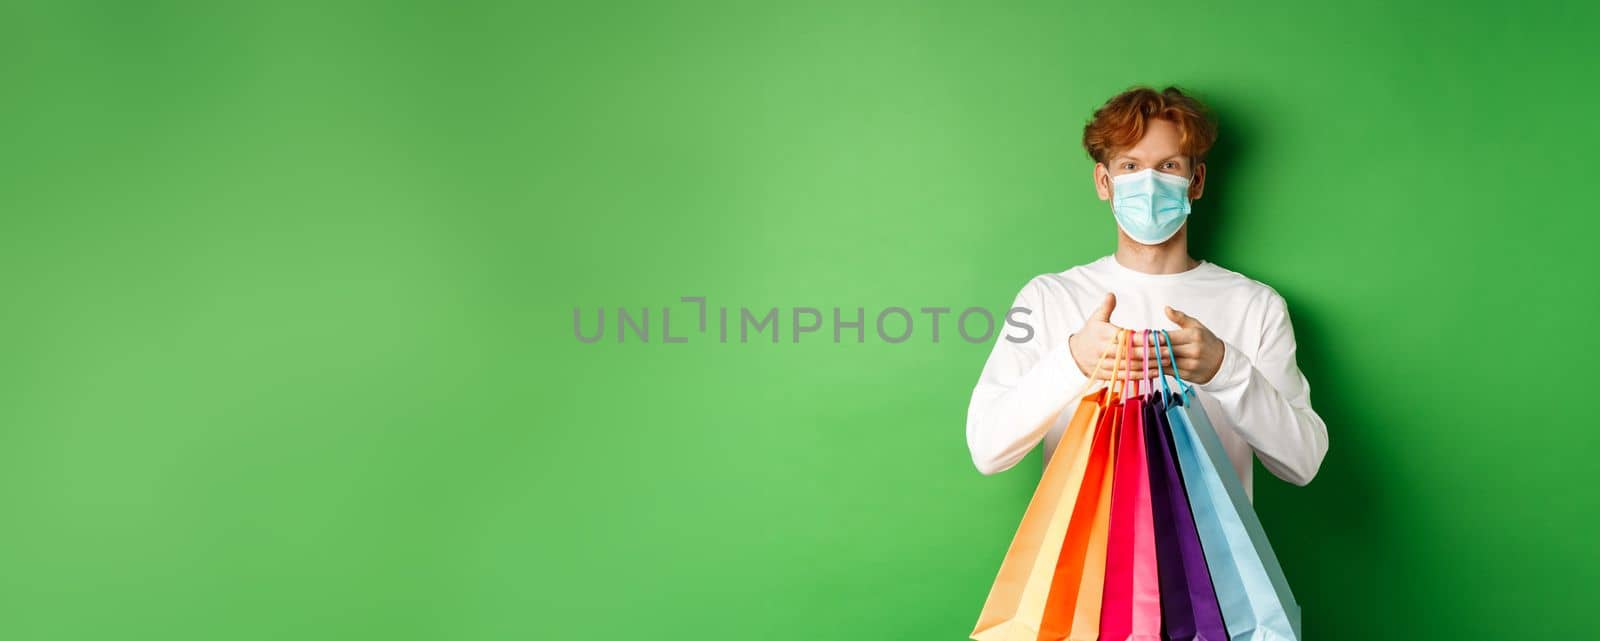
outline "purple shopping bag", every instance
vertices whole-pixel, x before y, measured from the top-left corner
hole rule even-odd
[[[1144,405],[1144,427],[1146,437],[1160,586],[1164,637],[1173,641],[1228,641],[1228,635],[1208,569],[1204,552],[1178,467],[1166,412],[1167,405],[1173,398],[1162,376],[1162,392],[1152,392]]]

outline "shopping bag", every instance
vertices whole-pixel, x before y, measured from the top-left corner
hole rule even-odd
[[[1080,392],[1080,400],[1055,450],[1046,465],[1040,482],[1025,512],[970,637],[979,641],[1035,641],[1038,637],[1047,594],[1060,561],[1059,556],[1086,472],[1090,468],[1092,444],[1100,422],[1106,410],[1115,406],[1109,385],[1090,392]],[[1104,361],[1113,351],[1109,349],[1099,359],[1086,387],[1094,386]]]
[[[1174,395],[1167,414],[1180,469],[1228,634],[1232,641],[1300,640],[1300,611],[1252,505],[1192,387],[1178,377],[1182,395]],[[1169,334],[1161,332],[1167,356],[1172,357]]]
[[[1145,406],[1145,427],[1159,574],[1164,633],[1169,641],[1228,641],[1227,633],[1183,482],[1178,468],[1166,412],[1168,403],[1173,396],[1166,380],[1163,359],[1158,351],[1158,368],[1162,390],[1151,394]]]
[[[1147,462],[1144,422],[1144,397],[1136,390],[1132,390],[1124,396],[1117,439],[1104,590],[1099,637],[1100,641],[1161,641],[1161,602],[1149,470]],[[1125,388],[1138,384],[1131,377],[1131,367],[1125,371]],[[1141,371],[1148,371],[1148,358]]]
[[[1095,431],[1089,461],[1062,546],[1040,624],[1038,641],[1097,641],[1104,585],[1108,527],[1115,460],[1115,447],[1123,406],[1122,400],[1128,392],[1125,383],[1119,390],[1114,382],[1108,389],[1107,404]],[[1129,333],[1125,330],[1118,334],[1119,353],[1114,372],[1122,370],[1131,340]]]

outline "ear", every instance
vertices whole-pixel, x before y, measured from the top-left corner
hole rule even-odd
[[[1094,167],[1093,172],[1094,182],[1099,200],[1105,201],[1110,199],[1112,194],[1111,187],[1111,178],[1108,170],[1103,163],[1097,162]]]
[[[1189,196],[1190,200],[1198,200],[1203,193],[1206,169],[1206,164],[1202,162],[1195,166],[1195,173],[1189,188]]]

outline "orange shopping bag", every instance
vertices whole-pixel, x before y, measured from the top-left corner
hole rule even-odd
[[[1090,447],[1104,411],[1118,405],[1113,403],[1108,385],[1082,397],[1045,469],[1039,485],[1028,505],[971,636],[976,641],[1034,641],[1038,638],[1045,600],[1058,564],[1058,558],[1090,460]],[[1106,357],[1110,355],[1109,350],[1099,358],[1088,385],[1094,385]],[[1117,357],[1121,358],[1121,334]]]
[[[1080,490],[1074,504],[1074,512],[1060,551],[1039,629],[1038,641],[1096,641],[1099,636],[1113,480],[1117,452],[1115,446],[1122,425],[1123,397],[1129,393],[1125,382],[1119,392],[1114,383],[1106,389],[1107,406],[1102,410]],[[1119,345],[1114,373],[1126,367],[1123,357],[1129,350],[1129,332],[1123,331],[1118,335]]]

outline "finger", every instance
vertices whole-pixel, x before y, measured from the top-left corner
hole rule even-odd
[[[1135,347],[1131,347],[1121,351],[1121,356],[1123,361],[1129,361],[1133,362],[1135,367],[1141,367],[1146,358],[1146,348]],[[1155,348],[1149,348],[1148,353],[1148,358],[1151,368],[1155,368],[1157,355]]]
[[[1115,382],[1128,381],[1135,382],[1143,380],[1149,380],[1157,378],[1159,375],[1152,370],[1149,373],[1141,375],[1137,373],[1131,376],[1125,376],[1119,373],[1114,375],[1109,373],[1103,372],[1094,377],[1094,380],[1109,382]]]
[[[1091,348],[1095,355],[1092,360],[1095,370],[1102,370],[1116,366],[1116,342],[1108,338],[1097,339],[1098,346]],[[1081,356],[1075,349],[1075,358]],[[1086,335],[1082,340],[1090,340]]]
[[[1193,328],[1170,330],[1168,333],[1170,337],[1170,344],[1175,348],[1189,344],[1197,343],[1201,341],[1203,336],[1201,328]]]
[[[1157,347],[1162,344],[1163,340],[1160,334],[1159,330],[1136,330],[1133,336],[1132,344],[1136,346],[1147,347]]]
[[[1150,368],[1136,367],[1131,368],[1103,369],[1098,372],[1095,378],[1101,380],[1121,380],[1127,378],[1135,379],[1150,378],[1154,378],[1160,374],[1153,364]]]
[[[1099,353],[1104,354],[1107,359],[1108,364],[1113,363],[1116,358],[1120,344],[1115,335],[1115,332],[1110,332],[1109,334],[1102,336],[1097,339]]]
[[[1135,378],[1152,376],[1159,371],[1153,361],[1147,368],[1141,363],[1135,363],[1131,366],[1119,368],[1115,370],[1118,376],[1130,376]]]
[[[1153,330],[1149,345],[1153,352],[1163,352],[1167,346],[1176,343],[1178,334],[1184,330],[1167,330],[1164,335],[1161,330]]]
[[[1180,363],[1185,359],[1193,360],[1199,356],[1202,349],[1201,343],[1188,343],[1176,346],[1173,351]]]
[[[1153,365],[1159,358],[1166,358],[1167,354],[1166,343],[1159,335],[1158,331],[1155,336],[1148,345],[1143,348],[1149,355],[1150,359]]]
[[[1115,327],[1108,325],[1099,325],[1095,331],[1102,346],[1112,350],[1114,354],[1117,349],[1121,347],[1122,343],[1120,334]]]
[[[1181,328],[1196,328],[1204,326],[1199,321],[1188,315],[1169,306],[1165,306],[1166,315]]]
[[[1114,309],[1116,303],[1114,293],[1108,292],[1104,298],[1101,306],[1091,314],[1090,319],[1108,323],[1110,322],[1110,317]]]

